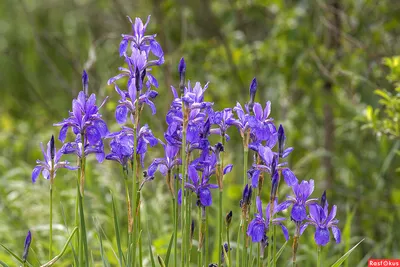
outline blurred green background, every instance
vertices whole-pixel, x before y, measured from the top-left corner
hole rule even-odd
[[[1,0],[0,5],[0,79],[1,91],[0,118],[0,242],[20,255],[28,228],[33,232],[33,252],[28,258],[36,265],[45,262],[48,246],[48,183],[43,179],[32,186],[30,175],[36,159],[42,159],[39,142],[47,143],[53,133],[58,136],[58,128],[51,125],[67,116],[73,99],[81,89],[81,73],[84,68],[89,72],[89,90],[96,93],[99,103],[105,96],[111,96],[102,113],[111,130],[119,130],[113,115],[119,95],[105,82],[115,75],[123,62],[118,53],[120,34],[131,32],[131,27],[126,16],[147,18],[148,13],[152,15],[147,34],[155,33],[164,50],[166,63],[152,72],[160,84],[156,117],[146,110],[143,121],[148,123],[157,137],[161,138],[166,126],[164,118],[172,97],[169,85],[178,85],[177,63],[183,55],[187,63],[187,78],[193,81],[211,82],[206,96],[219,109],[247,102],[249,82],[256,76],[259,84],[256,100],[264,104],[269,99],[272,103],[272,118],[285,126],[288,146],[296,147],[288,162],[299,179],[314,179],[317,185],[313,196],[319,197],[326,188],[329,203],[338,205],[338,218],[345,238],[340,245],[330,244],[323,251],[327,263],[332,263],[359,240],[366,239],[349,258],[349,266],[366,266],[368,258],[400,258],[400,211],[400,174],[394,170],[400,166],[399,156],[395,153],[400,147],[399,140],[381,135],[377,136],[368,130],[362,130],[364,112],[367,105],[378,106],[378,97],[372,92],[379,87],[392,91],[393,85],[385,78],[389,71],[382,63],[383,58],[400,54],[400,5],[398,1],[348,0],[269,0],[189,0],[146,1],[110,0]],[[99,231],[106,238],[105,248],[112,264],[116,264],[110,247],[114,247],[110,189],[119,201],[121,229],[126,229],[122,173],[116,162],[106,162],[100,165],[92,158],[89,162],[86,201],[93,261],[99,263]],[[148,235],[152,239],[154,254],[164,255],[170,238],[172,220],[169,216],[169,197],[163,178],[159,175],[154,182],[145,185],[142,221],[149,227],[144,231],[145,256],[148,248]],[[55,200],[55,254],[61,249],[74,223],[75,173],[60,170],[56,179]],[[234,171],[226,178],[225,211],[233,210],[235,223],[239,222],[240,214],[242,152],[240,135],[231,128],[226,161],[235,164]],[[310,227],[301,238],[298,259],[300,266],[314,266],[316,252],[313,242],[313,232]],[[281,266],[287,266],[291,253],[288,245],[281,259]],[[71,266],[72,256],[68,253],[56,266]],[[162,154],[160,146],[148,152],[147,161]],[[11,264],[14,260],[0,248],[0,259]],[[282,185],[280,202],[291,192]],[[294,226],[288,221],[292,236]]]

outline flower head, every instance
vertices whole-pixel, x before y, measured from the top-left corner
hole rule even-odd
[[[179,151],[179,147],[173,146],[167,143],[167,145],[163,144],[165,153],[165,157],[163,158],[157,158],[153,160],[153,161],[148,168],[148,173],[151,177],[158,169],[164,177],[167,175],[167,171],[170,171],[175,166],[181,165],[181,159],[176,157]]]
[[[65,141],[68,129],[72,128],[74,134],[77,135],[79,134],[84,136],[85,142],[87,142],[91,145],[96,145],[97,143],[102,142],[102,138],[104,138],[108,133],[108,129],[106,124],[99,113],[99,109],[103,106],[107,98],[103,101],[99,107],[97,107],[96,102],[96,98],[95,94],[87,95],[84,91],[80,91],[77,98],[73,100],[72,105],[72,112],[70,112],[69,117],[61,122],[53,124],[56,126],[62,126],[60,130],[59,136],[59,140],[63,142]],[[87,85],[88,79],[85,71],[82,78],[83,87],[87,89]]]
[[[301,183],[293,185],[292,189],[295,196],[289,196],[287,201],[283,202],[289,205],[293,205],[291,212],[291,219],[297,222],[301,222],[307,218],[307,214],[306,207],[317,202],[317,199],[308,199],[314,190],[314,180],[311,179],[310,181],[302,181]]]
[[[64,152],[64,147],[58,151],[56,149],[54,145],[54,137],[52,136],[51,140],[47,144],[47,150],[45,151],[42,143],[40,144],[44,160],[37,160],[36,165],[32,172],[32,182],[35,183],[40,173],[41,173],[45,179],[50,179],[50,178],[54,179],[56,175],[56,171],[60,168],[65,168],[71,170],[76,170],[77,167],[70,166],[68,161],[60,161],[61,157]],[[52,173],[54,177],[50,177]]]
[[[251,237],[253,242],[261,242],[264,238],[268,229],[269,225],[270,217],[270,204],[268,204],[265,213],[265,218],[263,215],[262,207],[262,203],[258,195],[256,201],[257,209],[258,213],[255,214],[255,217],[250,223],[247,230],[247,235]],[[286,218],[273,218],[271,222],[272,224],[279,225],[281,228],[286,240],[290,239],[289,238],[288,231],[286,227],[281,223]],[[273,215],[287,208],[287,204],[282,203],[278,206],[277,201],[275,198],[274,209],[272,215]]]

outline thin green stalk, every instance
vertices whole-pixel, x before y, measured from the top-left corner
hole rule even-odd
[[[204,263],[206,266],[209,262],[209,237],[208,218],[208,212],[206,207],[205,209],[205,231],[204,239],[205,249],[205,258]]]
[[[236,251],[236,266],[239,266],[240,258],[239,246],[240,242],[240,233],[242,226],[242,221],[239,225],[237,234]]]
[[[133,261],[133,266],[136,266],[136,249],[138,226],[140,223],[136,217],[136,210],[137,206],[136,205],[138,198],[139,179],[137,169],[139,167],[136,161],[138,139],[137,134],[137,130],[139,126],[139,93],[137,93],[135,103],[135,110],[133,128],[134,136],[134,150],[132,162],[132,193],[131,191],[132,197],[132,203],[136,204],[132,208],[132,223],[133,221],[132,230],[133,234],[132,241],[132,249],[131,253],[133,253],[131,258]]]
[[[260,267],[261,267],[261,262],[260,247],[260,242],[258,242],[257,251],[257,266]]]
[[[88,252],[86,232],[85,220],[83,204],[84,198],[84,191],[85,171],[86,159],[85,155],[84,146],[85,142],[84,137],[84,133],[81,136],[81,141],[82,147],[81,152],[80,167],[78,171],[79,175],[79,188],[78,192],[79,196],[78,198],[79,212],[79,262],[80,266],[88,266]]]
[[[223,233],[222,218],[223,215],[222,215],[223,189],[220,189],[219,194],[219,216],[218,235],[218,245],[219,249],[218,256],[218,266],[221,266],[222,254],[222,237]],[[222,177],[221,178],[222,180]]]
[[[246,186],[248,180],[247,176],[248,162],[248,148],[247,133],[245,133],[244,141],[243,146],[244,144],[244,149],[243,168],[243,186]],[[243,234],[243,238],[242,261],[242,265],[240,266],[246,266],[247,262],[247,236],[246,232],[247,228],[247,218],[242,218],[243,224],[242,223],[243,229],[242,227]]]
[[[187,197],[186,206],[186,214],[185,218],[186,222],[185,230],[186,244],[187,254],[187,258],[186,260],[189,267],[190,265],[190,257],[191,253],[190,238],[191,212],[192,205],[191,197],[190,193]]]
[[[186,233],[185,228],[188,227],[185,222],[186,205],[186,201],[187,199],[184,192],[185,192],[185,188],[184,188],[186,181],[186,148],[187,116],[184,102],[182,101],[183,122],[182,135],[182,148],[181,152],[182,158],[182,175],[181,190],[182,194],[181,213],[181,234],[182,238],[181,247],[181,267],[185,267],[185,255],[187,254],[186,247]]]
[[[245,217],[243,225],[243,243],[242,260],[242,265],[240,266],[246,266],[247,264],[247,235],[246,231],[247,227],[247,220]]]
[[[222,245],[223,225],[223,179],[224,159],[224,152],[220,152],[222,153],[221,157],[221,161],[218,165],[217,168],[220,170],[216,172],[218,175],[217,179],[219,186],[219,199],[218,220],[218,266],[221,266],[222,254]],[[225,150],[225,137],[223,133],[222,136],[222,145]]]
[[[174,222],[174,262],[173,260],[174,264],[173,266],[178,266],[177,251],[177,243],[178,225],[178,209],[175,196],[174,198],[173,196],[173,204]]]
[[[272,254],[273,258],[273,267],[277,266],[276,265],[276,244],[277,246],[276,241],[276,227],[277,226],[273,225],[273,256]]]
[[[50,219],[49,226],[50,230],[49,237],[49,260],[53,259],[52,258],[52,234],[53,230],[52,219],[53,210],[52,199],[53,190],[52,185],[52,179],[51,177],[50,186],[49,198],[50,212]]]
[[[267,265],[268,267],[271,266],[271,258],[272,250],[272,246],[271,242],[275,242],[273,235],[274,234],[270,235],[270,242],[268,246],[268,250]],[[269,227],[271,227],[271,223],[272,219],[270,219],[268,229],[272,229]]]
[[[201,208],[199,205],[198,210],[198,218],[199,230],[198,247],[198,267],[202,267],[202,250],[203,252],[202,245],[203,235],[202,231],[203,227],[203,221],[201,212]]]
[[[321,246],[317,246],[317,267],[320,267],[321,265],[321,257],[322,259],[321,250]]]
[[[227,251],[228,259],[229,262],[232,266],[231,255],[231,251],[230,253],[231,248],[230,241],[230,229],[228,224],[226,227],[226,236],[228,248],[228,253]]]
[[[298,243],[299,236],[298,235],[299,228],[296,224],[296,233],[293,240],[292,251],[292,266],[295,267],[297,266],[296,259],[296,255],[297,251]]]

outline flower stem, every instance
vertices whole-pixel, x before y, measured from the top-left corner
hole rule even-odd
[[[51,177],[50,186],[49,198],[50,212],[50,219],[49,226],[50,230],[49,237],[49,260],[53,259],[52,258],[52,234],[53,230],[52,221],[52,215],[53,211],[52,198],[53,191],[52,184],[52,179]]]
[[[178,226],[178,205],[174,194],[172,198],[173,204],[174,222],[174,262],[174,266],[178,266],[177,251],[177,244]],[[177,180],[175,180],[174,184],[176,189],[178,184]],[[177,190],[174,191],[177,192]]]
[[[248,137],[246,137],[250,134],[246,133],[245,132],[245,137],[243,141],[244,150],[243,165],[243,186],[246,186],[248,180],[247,176],[248,162]],[[245,215],[242,219],[243,242],[242,259],[242,265],[240,266],[246,266],[247,262],[247,223],[248,217],[247,219]]]
[[[228,253],[227,251],[228,256],[228,260],[231,265],[232,265],[231,256],[231,251],[230,253],[231,248],[230,243],[230,229],[228,224],[226,227],[226,236],[228,248]]]
[[[204,237],[205,251],[205,257],[204,264],[207,265],[209,261],[209,236],[208,219],[208,213],[206,209],[206,207],[204,211],[205,213],[205,227],[204,231],[205,233]]]
[[[132,162],[132,172],[133,176],[132,183],[132,200],[134,204],[132,211],[132,219],[133,223],[132,228],[133,236],[132,240],[133,244],[133,252],[132,250],[133,255],[131,259],[133,260],[133,266],[136,266],[136,252],[137,238],[137,234],[140,230],[140,222],[138,216],[137,208],[140,208],[141,205],[137,206],[138,200],[140,198],[139,185],[139,180],[138,171],[139,165],[137,159],[138,130],[139,124],[139,91],[136,95],[135,106],[135,110],[133,126],[134,150]]]
[[[296,256],[298,244],[298,238],[299,240],[298,233],[298,228],[299,228],[297,224],[296,226],[296,233],[293,240],[292,251],[292,266],[295,267],[297,266],[296,260]]]
[[[321,265],[321,256],[322,258],[321,253],[321,246],[317,246],[317,267],[320,267]]]
[[[218,245],[217,243],[218,249],[218,266],[221,266],[222,254],[222,248],[223,222],[223,181],[224,159],[224,153],[226,152],[221,152],[221,160],[217,166],[217,175],[218,175],[217,179],[219,186],[219,199],[218,220]],[[224,134],[222,134],[221,143],[225,150],[225,138]]]
[[[276,237],[276,227],[277,226],[273,225],[273,256],[272,254],[273,258],[273,265],[271,266],[275,267],[276,265],[276,239],[275,241]]]
[[[257,266],[260,267],[261,267],[261,263],[260,248],[260,243],[259,241],[257,248]]]
[[[78,171],[79,175],[78,203],[79,207],[79,262],[80,266],[88,266],[88,252],[86,232],[85,220],[83,204],[84,198],[84,192],[85,170],[86,161],[85,152],[85,143],[84,134],[81,134],[81,142],[82,146],[81,150],[80,167]]]
[[[185,222],[186,205],[185,188],[184,188],[186,181],[186,148],[187,116],[187,111],[186,111],[184,102],[182,101],[183,122],[182,135],[182,170],[181,193],[182,199],[181,204],[181,233],[182,237],[181,248],[181,267],[185,267],[185,255],[187,254],[186,247],[186,236],[185,228],[188,227]]]
[[[203,220],[201,208],[199,205],[198,210],[198,218],[199,230],[198,249],[198,267],[202,267],[203,263],[202,262],[203,242],[204,234],[203,230],[205,218]]]

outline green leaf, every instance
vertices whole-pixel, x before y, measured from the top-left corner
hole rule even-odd
[[[2,261],[0,261],[0,265],[4,267],[9,267],[7,264]]]
[[[167,263],[166,267],[168,267],[169,259],[171,251],[174,238],[174,233],[173,233],[170,240],[167,252],[165,259],[165,260]]]
[[[22,264],[24,264],[24,261],[22,259],[9,249],[7,247],[0,243],[1,248],[2,247],[11,255],[18,261]],[[29,264],[28,262],[29,266],[32,266]]]
[[[276,263],[283,252],[285,248],[288,243],[288,241],[285,241],[285,242],[276,254],[275,258],[276,260],[275,259]],[[272,259],[270,263],[271,265],[272,263]]]
[[[51,260],[48,262],[40,266],[43,267],[47,267],[51,266],[61,258],[65,252],[72,238],[77,231],[78,229],[78,227],[75,227],[68,238],[63,248],[60,253]]]
[[[151,247],[152,241],[151,243],[150,233],[148,238],[149,242],[149,250],[151,262],[152,267],[153,267],[157,266],[155,264],[154,256],[152,250],[152,245]]]
[[[363,239],[354,246],[333,264],[331,267],[338,267],[345,261],[358,245],[364,241],[364,239]]]
[[[112,192],[110,192],[112,197],[112,207],[114,223],[114,227],[116,238],[118,250],[119,258],[118,257],[119,265],[121,267],[123,266],[123,260],[125,263],[125,261],[122,250],[121,245],[120,233],[118,216],[117,213],[114,198]]]

